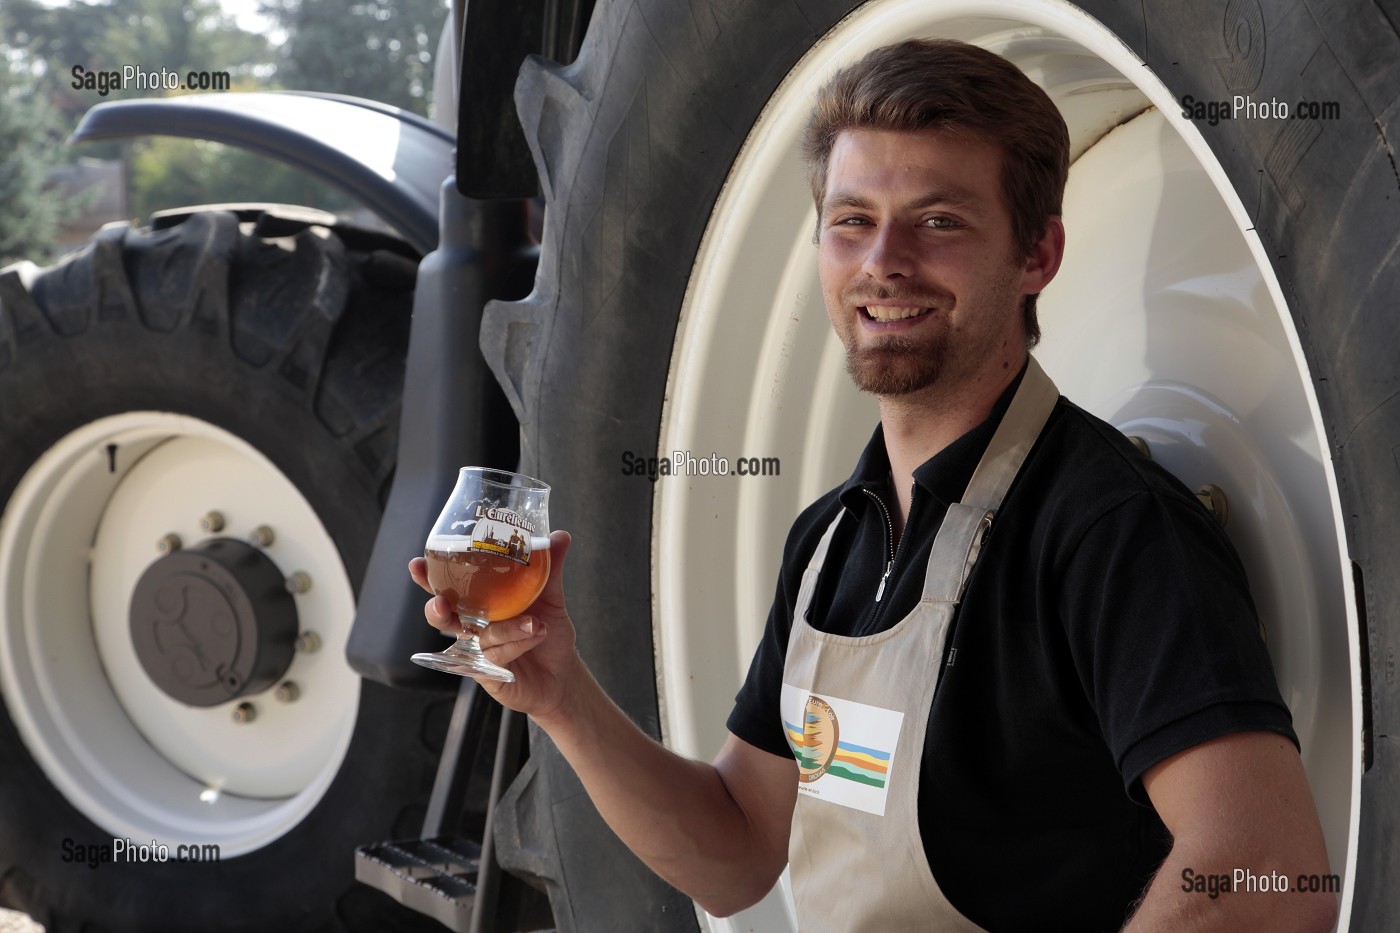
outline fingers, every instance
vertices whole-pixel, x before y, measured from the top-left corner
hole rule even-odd
[[[545,626],[538,620],[530,616],[522,616],[512,619],[490,624],[487,628],[478,632],[480,642],[483,649],[496,647],[536,637],[544,631]]]
[[[562,580],[565,558],[571,544],[571,536],[567,531],[557,530],[550,533],[550,574],[538,600],[555,607],[562,607],[564,602]]]
[[[460,624],[455,612],[447,599],[440,596],[435,596],[425,603],[424,611],[425,617],[429,624],[440,630],[454,634],[460,631]]]
[[[485,630],[478,633],[480,645],[492,662],[505,666],[537,646],[547,633],[547,627],[539,620],[529,616],[521,616],[514,619],[490,624]]]
[[[414,582],[429,593],[433,593],[427,577],[427,566],[425,558],[421,557],[416,557],[409,561],[408,567],[409,573]]]

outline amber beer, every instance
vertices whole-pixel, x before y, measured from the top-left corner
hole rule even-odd
[[[429,583],[434,592],[449,600],[458,614],[476,617],[492,622],[514,617],[528,609],[542,589],[550,571],[549,538],[531,537],[529,553],[523,560],[485,550],[473,549],[471,540],[465,536],[434,536],[426,544],[425,555]]]

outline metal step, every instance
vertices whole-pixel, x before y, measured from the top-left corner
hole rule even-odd
[[[502,873],[494,858],[491,845],[494,810],[507,784],[519,770],[525,739],[524,716],[501,708],[469,678],[462,678],[419,838],[363,845],[355,851],[355,879],[385,893],[406,907],[436,920],[457,933],[491,933],[498,930],[541,929],[550,924],[538,923],[540,910],[523,906],[519,892],[507,894],[509,918],[499,916]],[[484,803],[484,824],[464,817],[464,808],[479,814]],[[535,896],[548,915],[548,907],[543,895]]]
[[[482,855],[482,846],[471,839],[452,836],[441,836],[427,839],[377,843],[357,848],[355,854],[355,879],[382,891],[407,907],[437,920],[457,933],[467,933],[471,924]]]

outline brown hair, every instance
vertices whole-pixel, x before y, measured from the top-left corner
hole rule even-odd
[[[835,74],[821,90],[804,133],[802,148],[814,199],[820,214],[831,151],[840,132],[854,128],[910,132],[937,128],[967,133],[1002,149],[1001,190],[1010,210],[1014,250],[1020,258],[1027,257],[1044,234],[1047,215],[1060,215],[1069,159],[1068,129],[1049,96],[1008,60],[977,46],[946,39],[909,40],[880,48]],[[1028,347],[1034,345],[1041,335],[1035,311],[1036,295],[1028,295],[1024,307]]]

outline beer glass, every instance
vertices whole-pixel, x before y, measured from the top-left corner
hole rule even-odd
[[[516,679],[510,671],[485,659],[477,636],[490,622],[513,618],[527,609],[541,593],[550,572],[549,530],[547,512],[549,485],[524,475],[481,467],[462,467],[457,482],[427,540],[424,551],[430,588],[452,604],[464,629],[455,644],[443,652],[414,654],[413,662],[442,671],[509,683]]]

